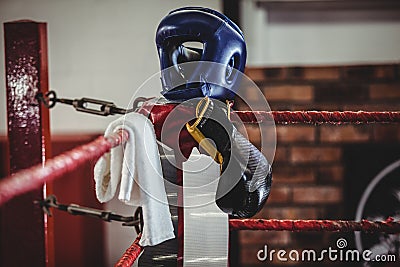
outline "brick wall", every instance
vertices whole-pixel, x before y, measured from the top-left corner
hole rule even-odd
[[[276,125],[277,144],[275,158],[273,164],[274,181],[270,198],[264,208],[256,217],[261,218],[294,219],[335,219],[344,218],[344,159],[343,155],[344,147],[349,144],[376,143],[400,143],[400,125],[374,125],[343,125],[339,126],[315,125]],[[305,67],[247,68],[246,73],[258,86],[267,99],[272,110],[354,110],[379,111],[400,110],[400,64],[395,64],[380,65]],[[323,233],[305,233],[246,231],[240,231],[239,236],[241,251],[241,261],[243,266],[256,266],[267,264],[257,260],[256,253],[266,244],[274,249],[298,249],[331,245],[337,234]],[[261,141],[259,127],[247,126],[247,133],[254,144],[260,146]],[[255,91],[248,90],[245,97],[254,98]],[[236,109],[245,109],[239,100],[237,101]],[[272,264],[283,265],[283,262],[276,262]]]

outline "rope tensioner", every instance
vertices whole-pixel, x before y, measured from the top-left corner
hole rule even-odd
[[[88,216],[100,219],[107,222],[115,221],[122,222],[122,226],[134,226],[137,234],[140,234],[143,228],[143,219],[142,208],[140,207],[137,208],[133,216],[125,216],[114,213],[113,212],[96,209],[75,204],[61,204],[57,202],[56,196],[51,195],[42,200],[36,201],[34,202],[40,205],[42,209],[48,216],[53,216],[49,208],[54,208],[63,211],[67,212],[72,215]]]
[[[57,104],[55,103],[60,103],[73,106],[77,111],[88,113],[96,115],[106,116],[120,114],[122,115],[127,113],[134,112],[138,106],[139,103],[148,100],[148,98],[138,97],[134,102],[132,108],[128,109],[121,108],[116,106],[113,102],[102,100],[90,98],[72,99],[62,98],[58,98],[55,91],[50,91],[45,94],[39,92],[35,97],[39,103],[43,103],[46,108],[52,108]]]
[[[141,223],[141,216],[139,216],[140,211],[139,212],[135,212],[135,216],[125,216],[102,210],[86,207],[75,204],[64,204],[58,203],[55,195],[51,195],[40,201],[36,201],[42,208],[47,215],[52,216],[50,208],[54,208],[63,211],[67,212],[72,215],[81,215],[93,217],[101,219],[101,220],[109,222],[114,221],[122,222],[122,226],[135,226],[138,233],[140,232],[139,227]]]

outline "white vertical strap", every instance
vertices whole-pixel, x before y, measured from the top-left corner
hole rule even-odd
[[[219,165],[213,161],[211,157],[204,155],[200,155],[196,148],[194,150],[188,161],[183,164],[183,192],[184,214],[184,238],[183,267],[203,267],[205,266],[214,267],[228,266],[228,244],[229,240],[228,215],[222,212],[215,203],[215,197],[220,169]]]

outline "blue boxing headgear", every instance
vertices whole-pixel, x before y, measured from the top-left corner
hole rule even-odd
[[[237,81],[239,72],[243,72],[246,60],[246,46],[243,34],[237,25],[224,15],[212,9],[197,7],[185,7],[170,12],[159,24],[156,34],[156,43],[160,60],[160,65],[162,72],[161,76],[163,89],[162,93],[168,100],[186,100],[191,98],[207,96],[224,101],[233,99],[238,86]],[[197,42],[202,43],[203,48],[193,48],[184,44],[188,42]],[[193,64],[186,64],[191,62],[197,62]],[[212,62],[217,64],[209,64]]]

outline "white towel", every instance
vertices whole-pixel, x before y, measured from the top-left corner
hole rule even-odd
[[[96,196],[100,202],[106,202],[113,199],[119,184],[120,188],[118,199],[129,205],[142,207],[144,224],[142,232],[142,237],[139,243],[142,246],[153,246],[170,239],[174,238],[173,227],[163,180],[162,169],[154,129],[149,119],[141,114],[135,113],[130,113],[110,123],[105,132],[105,136],[119,130],[124,129],[129,132],[129,140],[122,146],[118,146],[114,148],[108,153],[104,154],[97,162],[94,169],[94,177],[96,185]]]

